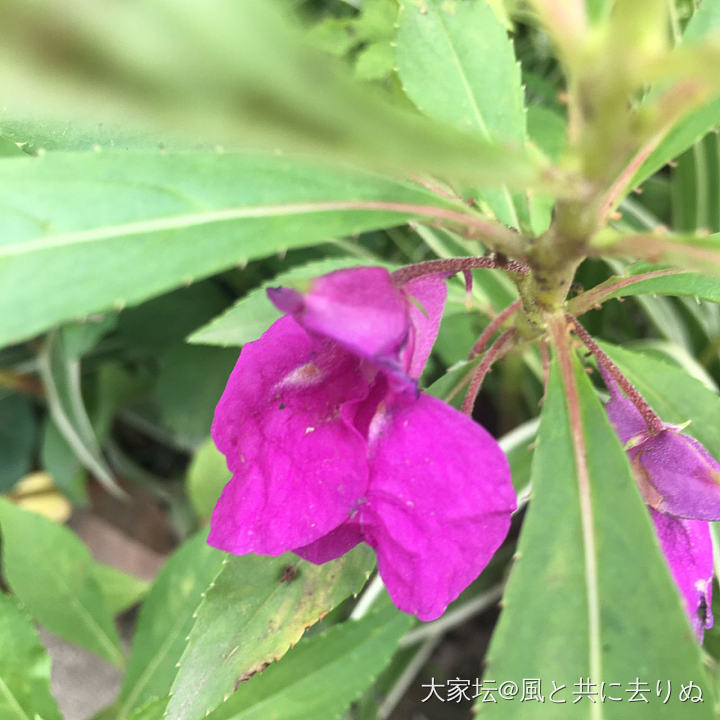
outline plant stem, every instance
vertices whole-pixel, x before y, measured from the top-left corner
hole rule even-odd
[[[468,355],[468,361],[483,352],[487,344],[495,333],[506,319],[520,308],[523,303],[518,299],[499,313],[488,325],[479,337]]]
[[[568,314],[565,317],[572,326],[575,333],[593,355],[601,367],[613,378],[642,415],[651,435],[656,435],[665,429],[662,421],[645,400],[640,393],[630,382],[610,358],[597,344],[576,318]],[[612,388],[608,388],[611,392],[613,394]]]
[[[487,351],[484,356],[473,377],[465,397],[461,410],[465,415],[471,415],[476,399],[485,377],[495,361],[499,359],[507,353],[514,343],[517,332],[516,328],[511,328],[501,335],[498,339]]]
[[[437,259],[403,267],[391,273],[397,285],[403,285],[416,278],[428,274],[445,273],[449,275],[474,269],[503,269],[522,274],[528,274],[529,268],[521,263],[492,256],[483,256],[477,257],[471,256],[457,258]]]

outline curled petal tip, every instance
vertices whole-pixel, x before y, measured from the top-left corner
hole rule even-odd
[[[278,309],[287,314],[293,314],[301,311],[304,305],[303,295],[295,290],[283,287],[277,287],[275,288],[268,288],[266,292],[269,298]]]

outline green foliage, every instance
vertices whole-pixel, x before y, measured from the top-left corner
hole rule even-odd
[[[54,699],[50,693],[50,657],[41,645],[35,629],[30,618],[14,599],[0,593],[0,647],[5,648],[0,657],[0,715],[5,720],[33,720],[40,717],[44,720],[60,720],[61,716]]]
[[[6,209],[0,219],[4,241],[0,249],[0,342],[7,343],[29,337],[55,323],[134,304],[159,293],[251,259],[322,241],[330,237],[401,223],[416,213],[405,208],[363,209],[363,205],[392,198],[394,203],[435,207],[449,204],[420,188],[360,171],[330,168],[318,164],[258,155],[140,152],[62,153],[4,161],[0,167],[0,200]],[[86,273],[85,267],[113,267],[107,274]],[[238,186],[238,178],[245,178],[245,188]],[[47,297],[55,298],[50,306],[44,301]],[[41,272],[50,265],[54,273]]]
[[[410,618],[389,606],[359,621],[349,620],[319,635],[303,640],[278,663],[269,667],[260,675],[252,678],[232,695],[230,699],[208,716],[209,720],[314,720],[319,717],[329,720],[339,720],[352,701],[369,686],[390,660],[400,639],[412,623]]]
[[[194,510],[199,518],[208,519],[224,487],[230,479],[231,475],[227,467],[225,458],[217,449],[211,439],[207,439],[198,449],[188,469],[187,478],[187,491]]]
[[[552,367],[532,469],[533,499],[518,547],[518,555],[504,599],[505,607],[489,652],[489,671],[495,677],[515,680],[521,687],[523,678],[542,678],[544,687],[552,689],[552,681],[572,689],[581,677],[591,677],[594,682],[629,682],[625,678],[662,678],[678,685],[690,674],[705,686],[701,658],[679,596],[659,550],[647,509],[638,492],[626,456],[582,368],[575,361],[574,376],[561,378],[557,360]],[[478,702],[479,717],[556,718],[563,713],[556,705],[537,703],[492,705]],[[677,698],[674,703],[638,705],[635,712],[640,718],[678,717]],[[582,419],[581,442],[576,438],[566,397],[575,391]],[[584,699],[572,716],[593,718],[592,704]],[[602,717],[623,717],[624,708],[614,705],[604,706]],[[699,717],[714,717],[711,705],[694,708]],[[587,464],[584,472],[578,464]]]
[[[305,562],[293,554],[271,559],[252,555],[228,558],[206,594],[200,606],[172,687],[167,716],[173,720],[191,720],[215,708],[242,682],[248,679],[282,656],[299,640],[306,628],[313,624],[349,595],[359,591],[372,570],[371,554],[366,547],[359,547],[343,557],[320,566]]]
[[[88,648],[118,666],[124,666],[125,660],[111,613],[95,574],[94,564],[86,547],[71,531],[40,516],[22,510],[5,499],[0,498],[0,529],[2,533],[2,565],[4,577],[13,592],[38,622],[61,637]]]
[[[526,139],[526,124],[519,67],[505,29],[489,5],[484,2],[445,2],[441,0],[429,0],[420,3],[402,0],[397,42],[398,71],[405,91],[422,112],[430,117],[463,129],[471,128],[483,137],[522,147]],[[513,198],[507,190],[493,191],[485,189],[481,194],[498,219],[505,224],[521,227],[523,198]]]
[[[117,717],[122,720],[148,702],[154,707],[153,699],[167,696],[177,671],[177,665],[186,645],[187,637],[194,625],[196,610],[225,562],[224,554],[208,546],[205,534],[200,534],[184,544],[168,561],[156,580],[142,607],[125,678],[117,703]],[[163,711],[167,703],[166,699],[162,706]]]
[[[578,359],[561,373],[563,344],[555,330],[567,311],[618,345],[601,344],[665,422],[678,423],[720,459],[720,165],[718,77],[720,0],[533,2],[489,0],[219,0],[105,4],[7,0],[0,4],[0,80],[5,91],[0,120],[0,494],[29,472],[44,468],[74,505],[123,507],[105,491],[163,505],[167,529],[181,544],[152,584],[92,560],[89,550],[70,530],[0,498],[3,579],[11,594],[0,594],[0,720],[60,720],[49,686],[50,665],[32,622],[127,669],[118,699],[95,720],[310,720],[386,718],[420,673],[457,675],[456,650],[490,633],[493,617],[462,626],[453,652],[430,654],[445,633],[488,605],[474,604],[512,567],[485,674],[500,681],[541,678],[546,697],[554,683],[594,682],[673,681],[674,698],[633,707],[637,718],[713,717],[714,698],[701,657],[622,448]],[[461,274],[448,278],[448,301],[435,348],[419,385],[458,408],[482,358],[465,358],[492,318],[520,297],[523,306],[502,325],[516,329],[517,349],[487,380],[474,412],[501,439],[521,505],[530,505],[489,568],[437,624],[420,627],[423,642],[417,652],[401,640],[414,621],[374,596],[374,582],[352,608],[374,565],[367,546],[319,567],[296,557],[230,556],[208,546],[202,530],[230,473],[208,436],[215,406],[239,352],[281,316],[265,292],[354,265],[400,266],[483,253],[522,264],[513,270],[476,270],[470,293]],[[626,703],[557,705],[546,703],[478,703],[481,716],[626,718]],[[140,603],[127,663],[113,618]],[[677,705],[677,688],[689,679],[703,685],[705,703]],[[541,349],[555,353],[545,397]],[[718,662],[718,643],[709,636],[705,666]]]
[[[31,401],[22,395],[14,393],[0,395],[0,491],[7,491],[31,468],[31,453],[35,444],[36,428],[36,422]]]

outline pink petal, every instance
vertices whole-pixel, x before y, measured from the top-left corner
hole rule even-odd
[[[437,399],[422,395],[418,399],[381,410],[371,424],[370,484],[367,495],[368,501],[360,510],[366,541],[377,550],[379,571],[394,602],[399,608],[424,620],[434,620],[478,576],[505,538],[516,502],[507,461],[498,444],[481,426]]]
[[[297,322],[308,331],[332,339],[354,354],[370,359],[396,358],[408,335],[409,323],[405,296],[395,285],[388,271],[380,267],[361,267],[336,271],[314,279],[308,292],[303,294],[291,289],[281,288],[268,290],[268,296],[280,310],[293,315]]]
[[[436,274],[419,277],[407,283],[402,288],[409,297],[409,314],[411,330],[406,347],[403,351],[403,366],[407,374],[412,378],[419,378],[422,373],[436,339],[440,325],[447,294],[447,287],[445,276]]]
[[[624,445],[631,439],[647,433],[647,424],[642,415],[633,402],[621,394],[618,387],[618,394],[612,395],[605,407],[607,414],[621,441]]]
[[[713,567],[713,552],[709,526],[707,522],[677,518],[656,512],[651,509],[651,514],[660,543],[675,582],[683,598],[691,624],[701,642],[704,630],[712,626],[711,602]]]
[[[292,318],[280,318],[259,340],[245,345],[216,410],[211,434],[233,474],[213,512],[209,544],[235,554],[254,553],[276,555],[311,543],[339,526],[350,514],[359,498],[365,494],[368,475],[365,440],[345,418],[343,404],[357,402],[369,392],[369,384],[362,372],[361,361],[330,342],[320,342],[310,337]]]
[[[720,520],[720,465],[699,442],[687,435],[668,429],[647,440],[629,453],[637,475],[642,474],[641,480],[649,482],[654,490],[646,500],[655,510],[677,516],[699,520]]]
[[[334,530],[310,544],[301,548],[297,548],[293,551],[304,559],[317,564],[321,564],[340,557],[364,540],[362,529],[359,523],[353,520],[348,520]]]

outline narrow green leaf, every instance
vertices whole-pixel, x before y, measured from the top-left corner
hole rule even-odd
[[[611,298],[648,294],[693,297],[720,303],[720,280],[716,277],[709,276],[698,273],[684,273],[680,273],[648,278],[621,288],[611,293],[606,297]]]
[[[487,2],[447,2],[443,0],[402,0],[396,51],[399,74],[405,91],[422,112],[432,118],[462,129],[472,129],[481,136],[519,147],[524,147],[526,136],[526,123],[519,65],[505,27]],[[496,190],[483,189],[482,196],[500,221],[515,227],[520,227],[519,207],[523,202],[522,198],[513,198],[507,188]]]
[[[125,661],[114,622],[95,575],[95,565],[86,546],[68,529],[36,514],[25,511],[0,497],[0,528],[2,532],[3,573],[11,589],[39,623],[63,638],[93,651],[118,666],[123,666]]]
[[[629,186],[634,187],[640,184],[670,161],[678,157],[686,150],[700,140],[704,135],[720,125],[720,98],[715,98],[683,118],[668,134],[651,153],[635,174]],[[683,39],[684,45],[700,42],[720,33],[720,0],[703,0],[688,24]]]
[[[115,616],[135,605],[147,594],[150,585],[148,581],[136,577],[109,565],[98,563],[95,566],[95,577],[102,591],[111,614]]]
[[[0,159],[0,320],[0,345],[30,337],[56,323],[131,304],[247,260],[349,234],[402,223],[417,214],[435,213],[437,207],[455,207],[424,189],[360,170],[331,168],[320,163],[263,155],[102,151],[98,153],[49,153],[39,158]]]
[[[665,422],[681,424],[692,422],[682,431],[694,437],[716,458],[720,459],[720,396],[683,370],[657,357],[619,347],[602,341],[600,345]]]
[[[126,675],[119,695],[117,716],[118,720],[125,720],[133,711],[154,698],[166,696],[177,672],[177,664],[185,648],[187,637],[194,625],[194,615],[203,597],[223,565],[225,555],[206,544],[206,533],[202,533],[187,542],[167,561],[142,606]]]
[[[714,718],[711,690],[704,674],[700,651],[656,539],[650,518],[638,491],[625,454],[583,369],[574,361],[569,377],[562,378],[557,359],[553,362],[532,469],[533,497],[522,532],[516,561],[504,599],[504,609],[491,646],[486,677],[521,684],[524,678],[540,678],[546,702],[477,703],[480,717],[524,718],[609,720],[630,718],[649,719],[686,717],[678,696],[681,684],[691,680],[703,687],[705,702],[692,706],[692,718]],[[636,678],[652,687],[647,703],[639,702],[629,712],[625,688]],[[576,395],[581,425],[574,436],[566,394]],[[597,703],[583,697],[573,705],[581,678],[590,679]],[[671,682],[675,692],[666,705],[656,694],[657,682]],[[623,697],[623,702],[600,702],[600,682],[621,683],[621,688],[606,686],[604,694]],[[553,697],[565,705],[548,702],[554,684],[566,686]]]
[[[489,177],[532,176],[531,163],[520,154],[486,142],[479,135],[440,126],[410,112],[354,80],[346,67],[303,45],[301,31],[291,17],[290,3],[279,0],[206,0],[202,3],[158,0],[150,4],[122,3],[104,7],[88,4],[74,6],[71,13],[52,0],[5,0],[0,6],[3,44],[0,48],[0,85],[5,88],[6,106],[15,120],[31,117],[46,121],[80,118],[80,125],[125,125],[117,146],[123,148],[123,136],[137,136],[186,134],[190,146],[198,136],[231,146],[295,149],[376,165],[392,172],[411,170],[456,175],[480,184]],[[370,40],[372,19],[365,28],[357,27],[358,35]],[[46,53],[46,48],[61,39],[56,53]]]
[[[40,643],[37,633],[30,618],[14,599],[0,592],[0,682],[0,716],[5,720],[36,720],[39,716],[44,720],[62,720],[55,701],[50,692],[50,658]]]
[[[372,552],[362,545],[341,558],[320,566],[306,562],[291,554],[275,558],[251,555],[239,557],[230,556],[198,610],[196,620],[172,688],[168,712],[169,720],[195,720],[219,705],[237,686],[283,655],[302,635],[304,631],[349,595],[359,591],[372,569]]]
[[[0,389],[0,493],[9,491],[12,487],[31,467],[32,454],[37,428],[37,424],[30,399],[17,393],[5,393]]]
[[[128,720],[161,720],[163,717],[165,708],[168,701],[168,697],[163,697],[159,698],[154,698],[135,710],[128,718]]]
[[[350,620],[331,628],[323,634],[302,641],[278,663],[269,667],[237,690],[229,700],[208,716],[208,720],[337,720],[353,701],[370,685],[389,662],[401,638],[413,623],[413,618],[390,606],[359,621]]]
[[[198,517],[204,519],[209,518],[216,503],[224,487],[230,479],[231,474],[227,467],[225,459],[209,437],[198,449],[194,456],[188,469],[186,481],[188,494],[194,510]]]

